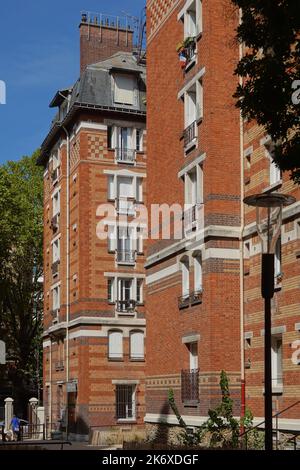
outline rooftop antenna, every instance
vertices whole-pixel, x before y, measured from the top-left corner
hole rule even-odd
[[[137,17],[129,14],[125,11],[122,11],[122,14],[132,21],[136,35],[136,40],[137,60],[138,63],[145,62],[146,56],[146,7],[144,7],[141,12],[140,19]]]

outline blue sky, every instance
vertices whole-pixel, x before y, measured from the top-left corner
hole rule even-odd
[[[114,0],[110,2],[99,0],[11,0],[7,2],[1,2],[0,9],[0,80],[5,81],[7,92],[7,105],[0,105],[0,163],[10,160],[16,160],[25,155],[31,154],[42,142],[48,131],[54,111],[47,106],[57,90],[75,82],[79,74],[79,34],[78,27],[80,20],[80,11],[85,10],[121,16],[124,11],[129,14],[139,17],[145,2],[144,0]]]

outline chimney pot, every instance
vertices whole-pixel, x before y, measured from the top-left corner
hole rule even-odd
[[[82,22],[85,23],[87,22],[87,14],[86,13],[82,13]]]

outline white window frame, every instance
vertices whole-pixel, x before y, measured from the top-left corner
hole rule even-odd
[[[117,387],[122,386],[126,386],[131,388],[131,393],[132,391],[131,398],[132,416],[130,417],[127,416],[123,418],[118,418],[118,422],[128,422],[135,421],[136,419],[136,396],[137,386],[134,384],[129,384],[125,382],[123,383],[125,384],[119,383],[116,386],[116,396],[118,399],[118,394]],[[117,407],[117,402],[116,405]]]
[[[61,188],[59,188],[53,193],[52,197],[53,213],[53,217],[60,215],[61,207]]]
[[[61,252],[60,249],[60,236],[57,236],[52,242],[52,262],[54,263],[58,261],[60,261]]]
[[[190,266],[189,259],[185,258],[180,261],[181,266],[182,280],[182,297],[188,297],[190,294]]]
[[[187,345],[189,352],[189,363],[190,371],[194,371],[199,369],[198,347],[198,342],[190,342],[192,343],[187,343]]]
[[[203,291],[203,278],[202,259],[201,254],[197,254],[193,256],[194,260],[194,291],[198,293]]]
[[[282,388],[283,384],[283,338],[282,334],[272,335],[271,342],[271,352],[272,372],[272,388]],[[278,342],[282,343],[278,350]]]
[[[55,311],[59,311],[61,307],[61,288],[60,284],[58,284],[52,287],[52,310]]]

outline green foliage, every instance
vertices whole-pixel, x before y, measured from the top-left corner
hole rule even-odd
[[[300,133],[299,120],[300,104],[293,103],[292,96],[295,91],[295,81],[300,79],[300,25],[299,2],[295,0],[232,0],[234,5],[242,9],[243,14],[242,22],[237,31],[237,36],[240,42],[245,44],[247,51],[244,57],[240,61],[236,69],[236,73],[243,78],[243,84],[238,86],[235,96],[237,100],[237,106],[241,108],[243,116],[255,120],[261,125],[265,126],[267,132],[276,144],[274,160],[283,171],[289,171],[294,182],[300,182]]]
[[[203,426],[210,435],[210,447],[238,447],[239,427],[239,422],[233,416],[233,401],[230,396],[228,376],[225,371],[222,371],[220,377],[220,385],[222,397],[220,405],[215,408],[208,411],[209,418]]]
[[[43,286],[40,280],[43,270],[43,186],[42,169],[36,166],[37,152],[30,157],[23,157],[19,162],[8,162],[0,167],[0,205],[1,209],[0,226],[0,335],[6,342],[11,365],[8,378],[12,383],[15,390],[24,396],[33,393],[33,389],[37,387],[36,381],[37,363],[41,358],[42,306],[42,292]]]

